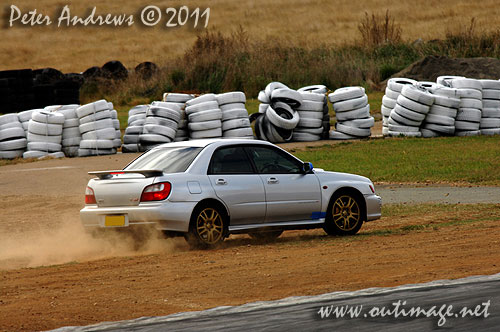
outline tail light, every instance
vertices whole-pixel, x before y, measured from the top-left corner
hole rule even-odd
[[[171,184],[168,182],[164,182],[162,183],[158,183],[147,186],[143,191],[141,197],[140,201],[142,202],[153,201],[160,201],[166,199],[169,195],[171,191]]]
[[[87,186],[85,192],[85,204],[97,204],[96,201],[95,195],[93,189]]]
[[[369,185],[370,189],[371,189],[372,193],[376,193],[375,192],[373,185]]]

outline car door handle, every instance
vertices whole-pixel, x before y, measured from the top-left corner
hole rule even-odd
[[[268,178],[267,181],[268,184],[275,184],[279,183],[279,180],[277,178],[271,177],[272,178]]]
[[[216,185],[226,185],[227,183],[227,181],[223,179],[217,179],[216,181]]]

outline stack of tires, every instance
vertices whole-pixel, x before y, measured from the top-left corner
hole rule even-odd
[[[389,135],[394,136],[421,137],[422,135],[420,128],[434,101],[434,97],[425,89],[412,85],[404,85],[401,90],[401,94],[397,97],[397,101],[395,106],[391,113],[388,121]]]
[[[478,80],[466,78],[454,78],[445,82],[453,88],[458,89],[458,93],[460,97],[460,104],[455,123],[455,136],[476,136],[480,134],[480,125],[482,114],[483,103],[482,102],[482,85]]]
[[[162,99],[166,102],[173,103],[177,104],[180,108],[180,119],[178,125],[178,127],[174,141],[178,142],[179,141],[184,141],[189,140],[188,122],[185,110],[186,102],[194,98],[194,96],[190,94],[172,93],[165,93]]]
[[[79,119],[79,130],[81,134],[81,140],[79,145],[78,154],[79,157],[113,154],[117,152],[116,147],[117,143],[115,140],[117,135],[112,116],[112,104],[107,102],[106,100],[100,100],[95,102],[81,106],[76,109],[76,113]]]
[[[129,110],[128,117],[128,123],[123,139],[122,152],[127,153],[140,152],[139,142],[140,144],[140,135],[143,131],[143,127],[145,123],[147,110],[150,107],[147,105],[138,105]]]
[[[302,142],[303,141],[316,141],[321,139],[324,131],[324,123],[325,113],[324,115],[326,96],[323,94],[309,92],[299,91],[302,97],[302,104],[297,109],[300,118],[297,127],[293,130],[292,141]]]
[[[306,94],[309,93],[320,94],[323,98],[323,107],[322,111],[323,115],[322,122],[322,128],[323,130],[321,134],[322,139],[329,139],[329,133],[331,125],[330,124],[330,118],[328,104],[328,100],[326,96],[328,89],[325,85],[313,85],[311,86],[307,86],[300,88],[297,90],[302,94],[303,100],[311,100],[312,96]],[[306,117],[311,114],[307,113],[305,115]],[[300,128],[300,120],[298,126]],[[297,127],[295,131],[299,131]],[[301,112],[299,109],[299,116]]]
[[[23,158],[30,158],[53,157],[55,158],[64,157],[64,153],[62,151],[62,135],[65,118],[63,114],[56,112],[52,112],[48,109],[46,110],[36,111],[32,113],[31,121],[29,119],[27,141],[27,151],[23,153]]]
[[[111,111],[111,119],[112,117],[113,126],[115,130],[115,137],[113,141],[113,143],[114,149],[118,150],[122,145],[122,140],[121,133],[120,122],[118,118],[118,113],[114,108],[113,104],[109,101],[108,106]]]
[[[381,111],[383,118],[383,123],[382,134],[386,137],[389,133],[389,118],[393,109],[395,108],[397,99],[401,92],[402,88],[406,85],[416,85],[417,81],[411,79],[403,78],[393,78],[388,80],[386,89],[385,90],[385,94],[382,99]]]
[[[437,86],[428,87],[428,91],[432,93],[434,97],[434,101],[425,119],[421,130],[422,136],[428,138],[428,137],[449,136],[454,134],[455,130],[455,121],[460,103],[460,100],[458,94],[458,90],[436,85]]]
[[[75,110],[80,106],[78,105],[65,105],[58,109],[57,112],[63,114],[65,118],[63,125],[62,138],[62,150],[66,157],[78,157],[78,151],[81,140],[81,134],[79,128],[80,122]]]
[[[185,110],[188,117],[188,123],[189,137],[192,139],[196,139],[217,138],[222,137],[222,112],[220,108],[215,94],[205,94],[190,100],[186,102],[186,106]]]
[[[174,103],[162,102],[155,101],[147,108],[145,123],[143,127],[143,130],[139,138],[141,151],[146,151],[158,145],[166,143],[172,142],[175,138],[181,114],[180,106]]]
[[[299,123],[300,119],[299,113],[295,110],[301,107],[303,101],[301,93],[291,89],[279,82],[273,82],[268,84],[264,90],[260,92],[258,98],[261,103],[259,107],[259,113],[250,118],[255,121],[255,132],[258,139],[269,141],[273,143],[283,143],[291,141],[293,136],[293,131]]]
[[[456,79],[461,79],[466,78],[462,76],[458,76],[444,75],[446,76],[441,76],[437,77],[436,81],[439,86],[447,87],[451,87],[451,83],[450,85],[451,80]]]
[[[32,110],[23,111],[19,113],[18,112],[19,121],[21,122],[22,126],[25,131],[27,137],[29,120],[31,120],[32,114],[35,111],[39,111],[42,109],[34,109]]]
[[[330,130],[330,139],[357,139],[369,137],[371,134],[371,128],[374,124],[374,118],[370,116],[370,106],[368,103],[368,98],[365,93],[365,89],[361,87],[344,87],[336,90],[328,95],[328,97],[333,106],[336,116],[336,130]]]
[[[482,86],[483,107],[482,111],[482,115],[480,125],[480,131],[482,135],[495,135],[500,134],[500,81],[496,80],[479,80]]]
[[[253,139],[253,131],[250,125],[249,117],[245,106],[246,100],[246,95],[242,92],[229,92],[217,95],[217,101],[222,113],[222,126],[221,124],[222,132],[222,137],[227,138],[242,138]]]
[[[0,159],[12,159],[22,157],[27,145],[27,141],[26,139],[25,132],[19,119],[17,114],[7,114],[0,117]]]

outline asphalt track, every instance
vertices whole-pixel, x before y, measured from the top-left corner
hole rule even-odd
[[[180,313],[162,317],[148,317],[127,321],[104,323],[83,327],[66,327],[55,330],[59,332],[76,331],[139,331],[143,332],[162,331],[279,331],[400,331],[406,332],[436,330],[463,331],[498,331],[500,324],[500,273],[495,275],[464,278],[465,279],[433,281],[429,283],[408,285],[389,288],[374,288],[350,292],[337,292],[314,296],[288,298],[276,301],[258,302],[232,307],[220,307],[204,311]],[[320,319],[320,307],[361,306],[361,312],[358,318],[346,318],[338,319],[332,314],[327,318]],[[420,312],[420,317],[410,317],[409,310],[418,306],[431,316],[425,317],[424,312]],[[470,308],[476,317],[461,317],[460,312],[465,307]],[[383,306],[393,312],[385,317],[380,317],[379,313]],[[400,300],[399,317],[395,318],[395,304]],[[403,317],[403,310],[407,311],[407,317]]]
[[[402,203],[414,204],[427,203],[452,204],[469,203],[467,204],[484,203],[496,204],[500,203],[500,187],[456,187],[444,185],[439,187],[435,185],[422,187],[414,186],[382,185],[375,188],[378,195],[382,197],[383,204]]]

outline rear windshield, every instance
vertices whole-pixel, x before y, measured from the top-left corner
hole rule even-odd
[[[124,169],[126,170],[161,170],[165,173],[180,173],[185,171],[203,148],[199,147],[164,147],[166,148],[154,149],[144,154],[135,160]]]

